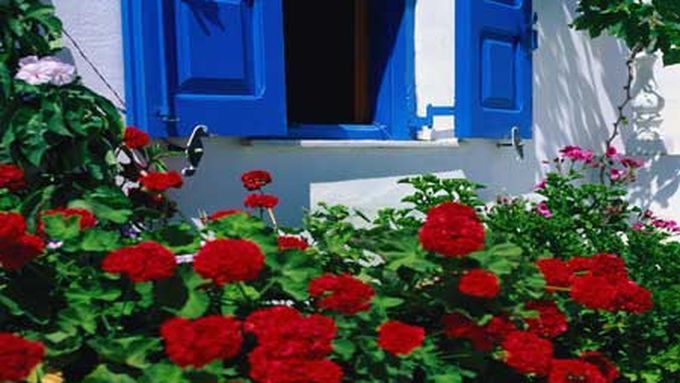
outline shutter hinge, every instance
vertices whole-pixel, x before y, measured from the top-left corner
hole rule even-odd
[[[455,116],[455,106],[436,106],[428,103],[425,116],[416,116],[411,120],[411,125],[417,127],[417,128],[424,127],[432,128],[434,124],[434,116]]]
[[[177,123],[180,121],[179,117],[175,116],[175,115],[170,113],[167,109],[163,108],[157,112],[157,117],[166,123]]]
[[[535,11],[533,14],[532,20],[531,35],[531,49],[534,51],[538,49],[539,47],[539,33],[537,29],[535,27],[538,23],[538,15]]]

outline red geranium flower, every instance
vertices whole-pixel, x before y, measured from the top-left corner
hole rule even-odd
[[[342,371],[336,364],[324,359],[333,351],[332,342],[336,333],[336,327],[334,321],[330,318],[319,315],[304,316],[293,308],[284,306],[276,306],[255,311],[247,319],[244,326],[246,331],[252,333],[257,337],[258,345],[249,355],[250,369],[250,376],[256,382],[285,382],[296,383],[300,382],[339,383],[342,378]]]
[[[518,330],[515,324],[508,319],[504,317],[500,316],[494,316],[484,328],[484,332],[492,339],[497,343],[503,342],[507,336],[509,334]]]
[[[33,235],[23,234],[14,241],[10,243],[5,243],[0,246],[0,266],[5,269],[10,270],[19,270],[29,262],[43,253],[45,246],[44,242],[40,237]]]
[[[241,178],[244,188],[251,191],[260,189],[267,184],[271,183],[272,179],[271,174],[264,170],[252,170],[242,174]]]
[[[10,333],[0,333],[0,372],[0,381],[16,381],[14,382],[24,381],[35,367],[42,361],[45,353],[45,348],[41,343],[30,341]]]
[[[461,339],[465,339],[471,342],[475,350],[482,352],[488,352],[492,350],[494,345],[492,336],[486,332],[484,328],[478,325],[466,316],[460,313],[452,313],[445,315],[442,319],[442,323],[444,328],[444,332],[447,337]]]
[[[516,331],[507,335],[501,346],[505,353],[504,359],[506,364],[517,371],[524,374],[536,374],[543,377],[549,373],[553,356],[553,344],[548,340],[543,339],[532,333],[523,331]]]
[[[26,221],[21,214],[9,212],[0,212],[0,244],[14,242],[19,237],[24,235],[27,229]]]
[[[133,126],[129,126],[125,129],[124,136],[124,142],[127,147],[131,149],[140,149],[146,146],[150,141],[149,135],[145,132]]]
[[[269,209],[273,208],[278,205],[279,201],[278,197],[273,195],[263,194],[249,194],[244,201],[244,205],[249,208],[262,208]]]
[[[543,275],[547,285],[547,291],[552,292],[554,291],[553,287],[564,288],[569,287],[572,275],[573,275],[572,271],[567,262],[553,258],[548,258],[544,259],[540,259],[535,263]]]
[[[632,281],[626,281],[618,284],[617,286],[618,290],[618,294],[616,302],[617,309],[623,310],[629,312],[639,314],[645,313],[653,308],[652,292],[638,285]]]
[[[608,383],[613,383],[619,378],[620,374],[618,369],[616,365],[608,358],[603,354],[597,351],[588,351],[581,354],[580,359],[593,365],[597,367],[601,373]]]
[[[350,275],[339,275],[325,274],[309,282],[309,292],[312,297],[318,298],[317,305],[323,309],[336,311],[348,315],[352,315],[362,311],[370,310],[370,301],[374,295],[374,291],[372,287]]]
[[[140,183],[149,191],[158,193],[163,192],[171,188],[180,188],[183,184],[183,180],[180,174],[176,171],[171,171],[169,172],[150,172],[139,179]]]
[[[570,383],[574,382],[591,383],[608,383],[596,366],[578,359],[567,359],[565,360],[553,360],[551,370],[548,379],[548,383]]]
[[[574,278],[570,293],[572,299],[586,307],[592,309],[600,309],[610,311],[615,311],[616,307],[617,289],[615,285],[611,283],[606,277],[599,277],[588,274]]]
[[[102,269],[107,272],[117,274],[125,274],[134,282],[144,282],[169,278],[173,276],[177,264],[175,256],[172,252],[160,244],[152,241],[147,241],[136,245],[120,249],[109,253],[103,261],[102,265]]]
[[[248,240],[236,239],[218,239],[209,242],[202,247],[194,259],[194,268],[197,273],[207,279],[212,279],[215,284],[220,285],[228,283],[253,280],[258,276],[264,265],[265,257],[258,245]]]
[[[565,315],[557,306],[554,301],[532,301],[525,304],[525,309],[530,310],[538,311],[538,318],[528,318],[524,320],[530,328],[527,330],[539,336],[550,339],[558,336],[564,333],[568,330],[568,321]]]
[[[79,225],[81,230],[85,230],[96,226],[97,222],[96,218],[93,213],[86,209],[80,208],[57,208],[55,209],[47,210],[42,213],[42,217],[60,216],[61,218],[66,220],[72,217],[77,217]],[[37,231],[41,234],[44,234],[44,223],[42,219],[39,219]]]
[[[295,236],[286,235],[284,236],[278,236],[277,241],[279,251],[293,250],[297,249],[303,251],[307,249],[310,245],[302,238]]]
[[[419,237],[422,247],[429,251],[441,254],[447,257],[460,257],[481,249],[484,245],[485,234],[484,229],[475,212],[471,207],[453,202],[446,202],[432,208],[428,213],[426,220],[419,233]]]
[[[467,271],[461,278],[459,282],[459,291],[464,294],[479,298],[494,298],[500,293],[500,283],[498,278],[494,273],[481,269],[472,269],[474,270]]]
[[[590,258],[590,266],[589,270],[593,275],[606,277],[608,279],[613,282],[629,280],[624,260],[616,254],[598,254]]]
[[[13,192],[17,191],[26,187],[25,175],[22,169],[12,164],[0,164],[0,189],[5,188]]]
[[[392,320],[382,324],[378,330],[378,343],[379,347],[388,352],[395,355],[404,356],[409,354],[416,349],[422,346],[425,338],[425,329],[419,326],[413,326],[397,321]]]
[[[244,213],[243,211],[236,209],[227,209],[225,210],[221,210],[214,212],[207,217],[207,221],[215,221],[231,216],[242,213]]]
[[[243,340],[241,332],[241,323],[233,317],[213,315],[205,317],[192,321],[182,318],[176,318],[166,321],[161,328],[161,335],[165,343],[165,350],[169,358],[176,364],[181,367],[191,366],[196,368],[200,368],[215,360],[221,360],[234,357],[239,353]]]

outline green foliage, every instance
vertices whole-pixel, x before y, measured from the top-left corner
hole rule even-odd
[[[591,37],[596,37],[605,32],[623,40],[632,50],[645,50],[649,52],[659,51],[663,53],[664,65],[671,65],[680,63],[680,2],[672,0],[635,1],[633,0],[579,0],[577,11],[579,15],[573,23],[574,27],[579,30],[587,30]]]

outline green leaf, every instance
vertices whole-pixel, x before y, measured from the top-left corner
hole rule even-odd
[[[82,383],[136,383],[135,379],[126,374],[117,374],[112,372],[108,369],[106,365],[100,364],[94,371],[85,377],[82,381]]]
[[[352,341],[345,339],[336,339],[333,343],[333,349],[335,353],[339,355],[342,359],[346,361],[351,359],[356,350],[356,345]]]
[[[64,217],[62,214],[43,216],[42,219],[44,226],[45,233],[51,238],[57,240],[67,240],[75,238],[79,236],[80,232],[79,216]]]
[[[140,383],[187,383],[190,381],[184,378],[182,369],[173,364],[167,363],[163,363],[161,364],[156,364],[146,369],[140,380]]]
[[[107,252],[120,248],[120,233],[107,231],[94,228],[96,229],[90,229],[86,231],[80,244],[82,250],[90,252]]]
[[[160,350],[160,340],[157,338],[150,338],[142,336],[133,336],[129,337],[114,339],[93,339],[88,341],[88,345],[94,349],[98,353],[100,357],[109,361],[126,365],[132,367],[142,369],[147,367],[151,364],[147,361],[147,357],[152,353]]]

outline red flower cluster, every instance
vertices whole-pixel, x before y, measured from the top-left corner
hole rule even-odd
[[[608,383],[608,382],[597,367],[584,361],[577,359],[566,359],[564,360],[553,360],[551,369],[548,378],[548,383],[569,383],[573,382],[592,383]]]
[[[460,293],[479,298],[494,298],[500,293],[500,282],[498,278],[494,273],[481,269],[474,269],[466,272],[461,278],[458,285]]]
[[[56,209],[47,210],[42,213],[42,217],[60,216],[62,219],[67,220],[73,217],[77,217],[79,225],[81,230],[85,230],[96,226],[97,222],[95,215],[87,209],[79,208],[58,208]],[[37,231],[41,234],[44,234],[44,223],[42,219],[39,219]]]
[[[494,346],[503,341],[508,334],[517,330],[516,326],[506,318],[498,316],[494,317],[484,326],[479,325],[466,316],[460,313],[452,313],[444,316],[442,320],[445,335],[451,338],[466,339],[471,342],[473,346],[477,351],[486,352],[493,350]]]
[[[539,317],[524,319],[528,326],[528,331],[544,338],[552,339],[564,333],[568,330],[568,321],[565,315],[557,306],[554,301],[532,301],[525,304],[525,309],[537,311]]]
[[[548,340],[543,339],[532,333],[523,331],[517,331],[508,334],[502,343],[501,346],[505,353],[504,359],[506,364],[517,371],[526,374],[535,374],[543,377],[549,373],[553,356],[553,344]]]
[[[446,202],[430,209],[424,224],[420,230],[419,237],[422,247],[429,251],[441,254],[447,257],[460,257],[481,249],[484,245],[485,236],[484,229],[472,207],[452,202]]]
[[[282,306],[278,306],[257,310],[249,316],[245,323],[245,330],[255,335],[258,341],[258,346],[249,354],[250,370],[250,376],[255,382],[300,383],[337,383],[341,382],[343,375],[341,368],[326,357],[332,352],[332,342],[336,334],[336,326],[332,319],[318,314],[304,316],[293,308]]]
[[[183,184],[183,180],[180,174],[176,171],[171,171],[169,172],[150,172],[140,178],[140,183],[148,190],[152,192],[160,193],[172,188],[180,188]]]
[[[35,367],[42,361],[45,353],[45,347],[40,343],[27,340],[13,334],[0,332],[0,381],[24,381]]]
[[[422,346],[425,339],[425,329],[419,326],[415,326],[393,320],[383,323],[378,330],[378,343],[379,347],[388,352],[395,355],[402,356],[408,355],[416,349]]]
[[[264,170],[252,170],[242,174],[241,178],[244,188],[251,191],[260,189],[273,181],[270,173]]]
[[[652,297],[650,292],[629,279],[624,261],[618,256],[613,254],[598,254],[592,257],[576,257],[566,261],[554,259],[547,259],[539,260],[537,264],[544,276],[550,290],[569,289],[572,300],[592,309],[600,309],[610,311],[626,311],[636,313],[644,313],[653,307]]]
[[[25,175],[22,169],[12,164],[0,164],[0,189],[5,188],[13,192],[20,190],[26,187]]]
[[[207,220],[208,222],[221,220],[220,219],[235,215],[237,214],[244,213],[243,211],[236,209],[228,209],[224,210],[220,210],[212,213],[213,214],[208,215]]]
[[[279,251],[294,250],[298,250],[303,251],[307,249],[309,245],[304,239],[297,236],[284,235],[277,238],[277,242]]]
[[[102,269],[107,272],[117,274],[125,274],[134,282],[144,282],[169,278],[173,276],[175,269],[177,265],[175,255],[161,244],[151,241],[147,241],[136,245],[123,248],[109,253],[103,261],[102,265]]]
[[[205,317],[192,321],[182,318],[176,318],[166,321],[161,328],[161,335],[165,343],[165,349],[168,356],[174,363],[181,367],[192,366],[196,368],[200,368],[215,360],[220,360],[234,357],[239,353],[243,340],[240,322],[232,317],[214,315]]]
[[[43,240],[37,236],[26,233],[27,227],[24,217],[16,213],[10,213],[0,212],[0,267],[9,270],[19,270],[26,264],[44,252],[45,245]]]
[[[125,129],[124,136],[124,142],[127,147],[131,149],[140,149],[146,146],[150,141],[149,135],[145,132],[133,126],[129,126]]]
[[[580,359],[597,367],[601,373],[608,383],[612,383],[618,379],[620,375],[619,371],[616,365],[604,355],[597,351],[588,351],[583,353],[582,352]]]
[[[352,315],[362,311],[366,311],[370,309],[370,304],[371,300],[374,295],[374,290],[370,285],[365,283],[350,275],[341,275],[325,274],[311,281],[308,287],[310,295],[318,299],[317,306],[323,309],[336,311],[346,315]]]
[[[215,284],[222,285],[228,283],[253,280],[258,276],[264,265],[265,257],[258,245],[248,240],[236,239],[219,239],[209,242],[203,246],[197,254],[194,260],[194,268],[197,273],[207,279],[212,279]]]
[[[273,195],[263,194],[249,194],[244,201],[244,205],[249,208],[260,208],[269,209],[273,208],[278,205],[279,201],[278,197]]]

